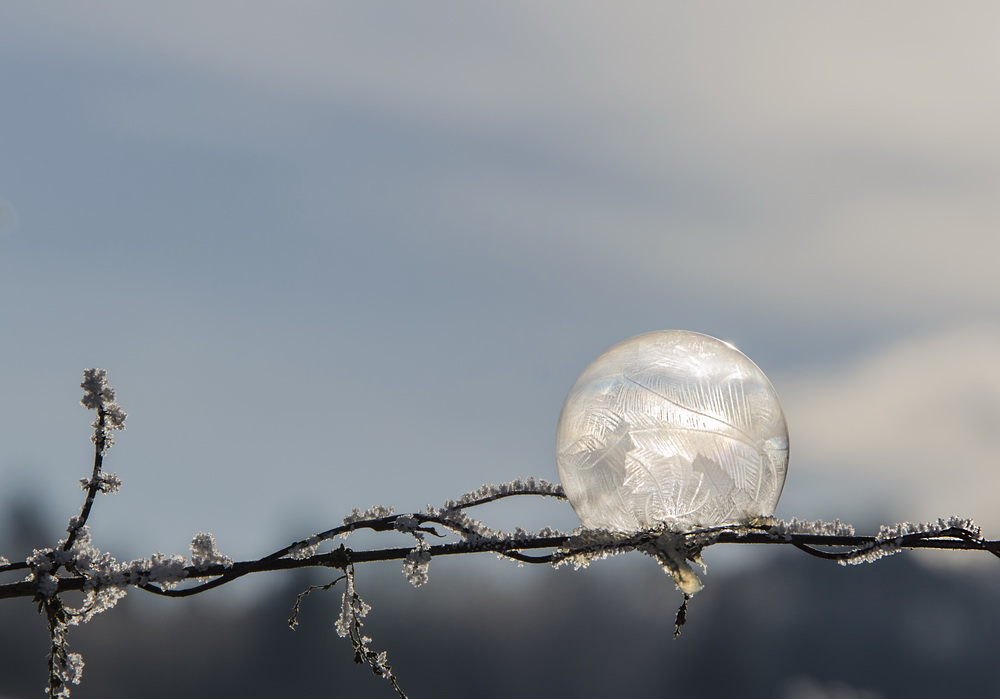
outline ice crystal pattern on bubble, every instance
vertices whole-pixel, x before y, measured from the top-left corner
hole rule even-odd
[[[744,522],[773,513],[784,483],[788,456],[787,428],[775,391],[759,368],[731,345],[703,334],[685,331],[659,331],[631,338],[606,351],[583,372],[566,399],[559,423],[557,441],[558,468],[566,494],[585,527],[627,532],[666,526],[681,529]]]

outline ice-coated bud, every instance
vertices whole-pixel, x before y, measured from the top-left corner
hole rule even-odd
[[[747,357],[731,345],[708,335],[687,331],[671,330],[646,333],[617,344],[590,364],[572,387],[561,412],[557,433],[557,461],[560,478],[572,506],[586,528],[626,532],[644,531],[664,525],[675,530],[739,523],[773,514],[784,484],[789,451],[786,423],[775,391],[763,372]]]

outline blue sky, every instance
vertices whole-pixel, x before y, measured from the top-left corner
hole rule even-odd
[[[527,3],[172,3],[158,7],[97,0],[56,6],[24,3],[0,9],[0,317],[6,373],[0,410],[0,498],[39,494],[49,517],[63,521],[79,506],[75,482],[88,471],[88,415],[77,404],[83,368],[105,367],[130,417],[108,464],[124,478],[123,493],[101,502],[93,521],[96,539],[123,556],[182,551],[195,532],[210,530],[231,556],[255,556],[376,502],[410,510],[520,475],[555,479],[554,428],[564,396],[583,367],[610,345],[644,331],[684,327],[736,343],[768,374],[783,400],[792,443],[789,477],[778,515],[877,520],[970,516],[1000,532],[1000,517],[988,495],[1000,461],[1000,283],[997,278],[1000,165],[1000,52],[993,32],[1000,12],[992,4],[868,3]],[[531,525],[575,526],[567,505],[504,514]]]

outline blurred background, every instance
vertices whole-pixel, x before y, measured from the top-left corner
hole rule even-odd
[[[1000,538],[1000,281],[1000,130],[1000,8],[991,3],[592,3],[171,2],[154,5],[94,0],[73,4],[7,3],[0,10],[0,352],[5,366],[0,416],[0,553],[15,561],[60,537],[82,498],[76,482],[89,473],[91,416],[78,405],[83,368],[104,367],[130,418],[107,463],[125,481],[121,494],[100,500],[91,521],[95,543],[120,559],[185,551],[193,534],[209,530],[233,559],[260,556],[376,503],[409,510],[528,474],[555,480],[554,429],[563,399],[581,369],[612,344],[641,332],[675,327],[732,341],[764,370],[782,398],[792,443],[789,477],[776,515],[847,520],[864,527],[961,515]],[[820,697],[1000,696],[1000,685],[975,659],[998,640],[997,562],[973,554],[900,556],[871,567],[843,569],[790,552],[729,549],[708,551],[709,573],[681,640],[670,640],[677,594],[651,561],[626,558],[579,571],[517,568],[489,557],[432,563],[430,585],[413,591],[391,563],[358,574],[371,592],[373,633],[414,697],[662,695]],[[392,696],[331,632],[336,593],[309,602],[300,632],[282,628],[295,592],[319,577],[239,583],[189,601],[129,599],[70,638],[89,663],[79,697],[174,696],[182,686],[197,693]],[[25,601],[0,610],[8,647],[0,656],[0,698],[40,696],[44,682],[45,626]],[[555,501],[502,505],[481,514],[494,525],[574,528],[571,507]]]

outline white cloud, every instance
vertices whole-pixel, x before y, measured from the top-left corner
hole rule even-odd
[[[1000,515],[996,497],[1000,484],[1000,325],[965,327],[887,347],[821,376],[813,369],[807,378],[783,377],[776,381],[790,426],[792,457],[789,479],[821,475],[825,480],[840,481],[845,492],[884,502],[890,511],[871,514],[880,519],[900,517],[913,521],[927,521],[954,515],[973,517],[992,538],[1000,537]],[[817,503],[830,495],[819,492],[805,495]]]
[[[512,3],[497,7],[441,2],[408,7],[362,4],[221,2],[141,7],[109,0],[58,15],[21,10],[22,22],[58,40],[60,49],[143,66],[155,64],[205,78],[187,94],[128,89],[103,102],[110,125],[139,124],[153,137],[263,147],[301,160],[303,147],[289,133],[322,140],[323,128],[301,112],[310,105],[348,104],[433,128],[435,139],[453,129],[471,142],[486,139],[478,165],[432,171],[409,185],[409,218],[445,211],[461,225],[438,227],[444,237],[504,229],[509,233],[492,241],[508,259],[567,249],[589,271],[612,269],[662,293],[693,289],[717,303],[735,302],[800,321],[870,323],[898,319],[995,317],[1000,311],[1000,287],[991,283],[991,261],[1000,256],[996,194],[1000,178],[1000,91],[994,90],[1000,47],[991,30],[1000,12],[995,5],[953,7],[930,3],[840,3],[829,5],[775,2],[750,6],[709,3]],[[241,95],[227,108],[207,98],[215,79]],[[533,147],[563,167],[545,171],[527,155]],[[523,150],[505,159],[500,152],[504,143],[517,143]],[[606,177],[566,178],[572,167]]]
[[[165,62],[301,98],[344,97],[381,105],[398,113],[495,128],[518,124],[544,125],[557,139],[572,135],[590,150],[656,169],[678,147],[671,131],[680,128],[683,144],[715,164],[747,174],[769,164],[761,158],[795,158],[817,145],[862,146],[973,158],[1000,150],[995,124],[1000,114],[1000,94],[994,89],[999,49],[993,31],[1000,9],[990,4],[957,8],[931,3],[842,3],[827,5],[775,2],[746,6],[712,3],[511,3],[498,7],[444,1],[413,6],[307,2],[272,4],[239,2],[185,3],[140,8],[120,1],[106,0],[54,15],[29,9],[18,10],[23,24],[88,54]]]

